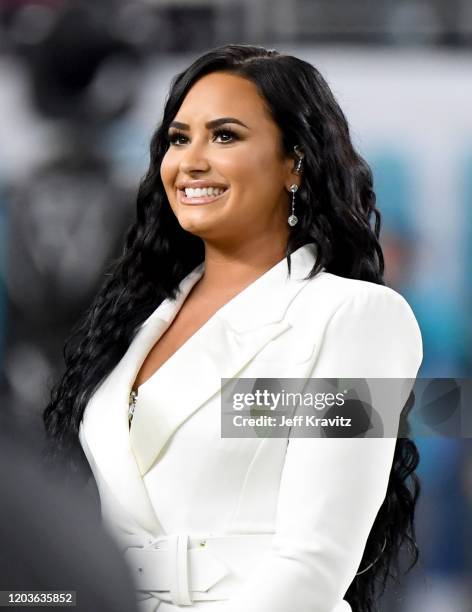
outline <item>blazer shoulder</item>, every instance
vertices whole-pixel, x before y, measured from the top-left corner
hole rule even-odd
[[[352,319],[362,317],[368,319],[372,316],[385,318],[391,321],[393,317],[407,320],[414,328],[418,326],[413,310],[405,298],[398,292],[390,287],[363,280],[346,278],[325,272],[321,273],[309,280],[297,296],[292,305],[291,319],[310,326],[310,322],[317,327],[321,324],[325,325],[335,316],[340,317],[343,312],[348,313]]]
[[[340,372],[370,372],[369,376],[415,376],[423,359],[423,349],[421,332],[413,311],[404,297],[392,288],[371,282],[344,278],[325,272],[308,282],[299,296],[298,304],[294,304],[289,316],[291,325],[324,349],[325,362],[321,371]],[[332,355],[332,364],[326,369],[326,355]],[[359,359],[363,367],[356,370]]]
[[[354,299],[383,299],[387,300],[407,303],[404,297],[398,292],[390,287],[368,281],[348,278],[343,277],[326,272],[321,272],[313,278],[308,281],[303,289],[297,294],[297,299],[302,303],[310,304],[315,298],[318,303],[329,304],[335,308],[342,306],[345,303]]]

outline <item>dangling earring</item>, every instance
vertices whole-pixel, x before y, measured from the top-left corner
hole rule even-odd
[[[294,213],[295,213],[294,206],[295,208],[295,194],[298,189],[298,185],[297,184],[293,184],[290,186],[290,190],[292,194],[292,205],[291,203],[292,209],[291,214],[288,218],[288,224],[293,227],[297,224],[298,220]]]
[[[299,145],[295,145],[294,148],[294,152],[298,159],[296,164],[295,171],[298,174],[302,173],[301,172],[302,163],[305,156],[303,152],[301,152],[300,147]]]

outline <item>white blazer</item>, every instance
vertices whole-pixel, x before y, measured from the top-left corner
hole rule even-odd
[[[147,354],[168,326],[205,268],[203,263],[182,280],[176,300],[165,300],[142,324],[122,359],[90,398],[78,434],[99,489],[104,523],[119,540],[135,579],[142,610],[169,612],[185,607],[223,612],[348,612],[352,609],[343,598],[360,565],[368,534],[385,497],[395,446],[395,438],[221,438],[221,378],[271,378],[344,377],[415,378],[422,360],[422,341],[418,324],[405,298],[388,287],[329,274],[324,269],[311,280],[303,280],[315,263],[315,244],[306,244],[291,255],[292,273],[288,278],[286,259],[280,261],[216,312],[140,389],[131,429],[128,423],[128,400],[131,387]],[[397,419],[404,403],[399,401]]]

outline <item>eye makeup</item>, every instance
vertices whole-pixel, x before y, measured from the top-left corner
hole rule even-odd
[[[229,136],[231,139],[225,139],[219,143],[221,144],[231,143],[241,138],[235,131],[228,128],[218,128],[213,131],[213,137],[216,138]],[[183,139],[188,139],[188,136],[183,132],[179,130],[173,130],[168,132],[168,137],[169,143],[173,145],[179,146],[177,141],[182,138]]]

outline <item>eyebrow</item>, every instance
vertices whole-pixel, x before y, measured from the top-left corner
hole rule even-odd
[[[238,119],[233,117],[222,117],[205,123],[205,127],[208,129],[216,128],[223,124],[232,123],[240,125],[248,129],[248,126]],[[176,121],[170,122],[169,128],[174,127],[183,130],[190,130],[190,126],[184,123]]]

